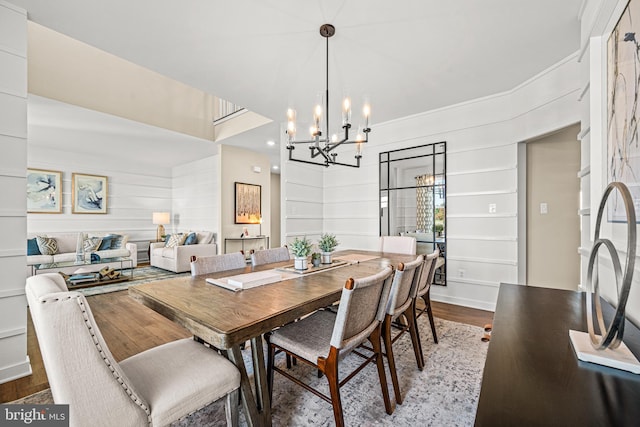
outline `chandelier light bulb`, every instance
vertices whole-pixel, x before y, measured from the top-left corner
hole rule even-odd
[[[289,108],[287,111],[287,117],[288,121],[293,122],[295,122],[296,118],[296,111],[293,109]]]
[[[349,97],[345,97],[343,101],[342,118],[342,125],[343,127],[349,123],[350,123],[351,117],[351,102]]]
[[[334,144],[335,143],[338,141],[338,137],[337,134],[333,134],[331,138],[331,140]]]

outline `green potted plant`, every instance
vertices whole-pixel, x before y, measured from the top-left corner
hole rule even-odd
[[[312,245],[311,241],[304,237],[301,239],[296,237],[294,241],[289,245],[289,247],[294,256],[294,268],[300,270],[307,270],[307,256],[311,253]]]
[[[314,267],[319,267],[321,263],[321,255],[319,252],[315,252],[311,254],[311,259],[313,266]]]
[[[327,233],[323,233],[318,243],[318,246],[322,252],[322,264],[332,264],[332,253],[335,248],[339,243],[337,240],[335,235]]]

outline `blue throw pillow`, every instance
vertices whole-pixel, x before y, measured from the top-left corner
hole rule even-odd
[[[194,232],[193,232],[189,234],[188,235],[185,241],[184,245],[190,245],[197,244],[197,234]]]
[[[111,244],[110,249],[120,249],[122,246],[122,244],[124,237],[125,236],[114,234],[110,236],[112,236],[112,240]]]
[[[41,253],[38,246],[36,237],[32,239],[28,239],[27,242],[27,255],[41,255]]]
[[[102,238],[102,241],[98,249],[99,251],[112,249],[111,248],[112,242],[115,236],[113,235],[107,235]]]

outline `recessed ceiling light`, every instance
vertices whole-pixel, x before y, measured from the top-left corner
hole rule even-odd
[[[275,141],[271,140],[268,140],[267,143],[267,145],[272,146],[276,145],[275,144]]]

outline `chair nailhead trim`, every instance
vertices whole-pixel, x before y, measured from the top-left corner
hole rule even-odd
[[[84,302],[79,297],[75,297],[83,315],[84,321],[90,333],[95,345],[103,360],[110,370],[118,382],[123,388],[129,397],[139,406],[144,410],[147,415],[149,425],[151,425],[151,417],[150,410],[128,386],[113,366],[101,347],[97,338],[93,331],[92,324],[91,326]],[[70,298],[64,298],[69,300]]]

